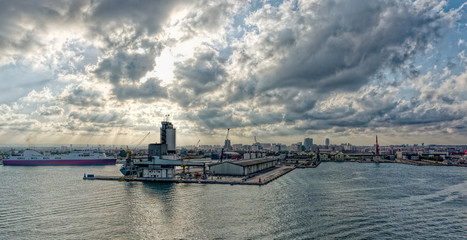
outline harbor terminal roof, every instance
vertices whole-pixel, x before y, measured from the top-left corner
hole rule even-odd
[[[267,162],[276,161],[276,159],[270,158],[260,158],[256,159],[252,159],[233,161],[225,161],[221,163],[217,163],[211,164],[208,166],[212,166],[224,163],[228,163],[241,166],[248,166],[255,165]]]

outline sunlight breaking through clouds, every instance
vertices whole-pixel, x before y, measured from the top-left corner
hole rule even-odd
[[[373,143],[375,133],[388,136],[388,144],[412,141],[460,144],[467,141],[467,69],[465,35],[467,31],[466,4],[459,1],[418,0],[374,1],[346,0],[286,1],[148,1],[10,1],[0,2],[0,86],[3,93],[0,99],[0,134],[5,143],[77,143],[128,144],[148,131],[157,132],[164,115],[170,114],[179,134],[178,144],[191,144],[196,138],[207,144],[221,144],[226,128],[231,128],[232,142],[250,143],[254,135],[266,142],[296,142],[310,136],[320,140],[330,136],[335,142]]]

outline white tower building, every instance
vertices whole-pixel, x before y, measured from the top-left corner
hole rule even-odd
[[[160,133],[161,135],[161,143],[163,144],[167,144],[167,152],[170,153],[176,153],[176,130],[173,126],[171,122],[165,121],[163,121]]]

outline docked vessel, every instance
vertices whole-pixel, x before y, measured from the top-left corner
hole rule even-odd
[[[116,158],[111,158],[106,156],[105,153],[92,150],[74,151],[66,155],[43,155],[36,151],[27,149],[24,153],[20,155],[13,155],[3,160],[3,165],[29,166],[58,165],[114,165],[116,162]]]

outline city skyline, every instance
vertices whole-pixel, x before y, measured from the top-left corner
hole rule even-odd
[[[161,123],[168,115],[177,132],[177,145],[211,144],[223,145],[228,128],[231,143],[252,144],[256,138],[260,142],[293,144],[312,137],[314,144],[323,145],[328,137],[331,144],[349,143],[372,146],[377,134],[380,146],[414,143],[458,145],[467,143],[467,29],[466,4],[461,1],[402,1],[347,1],[331,0],[299,1],[226,1],[216,2],[186,1],[101,1],[1,1],[0,6],[0,49],[3,53],[0,57],[0,144],[87,144],[128,145],[137,143],[151,131],[144,143],[158,142]]]

